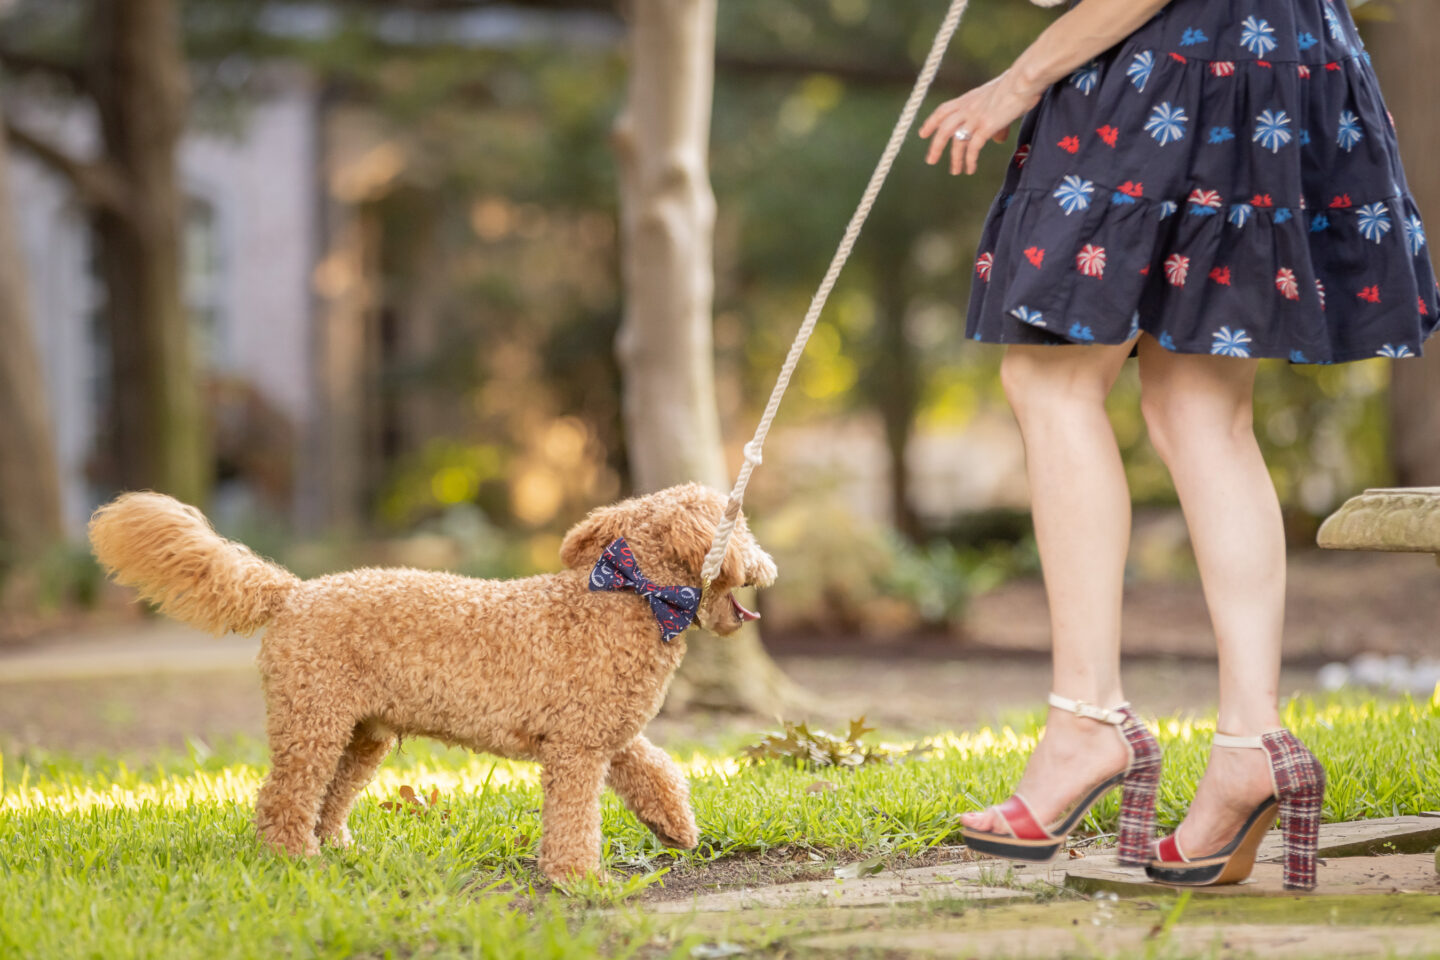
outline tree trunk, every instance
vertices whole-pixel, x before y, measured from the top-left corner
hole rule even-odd
[[[1427,63],[1434,37],[1440,36],[1440,4],[1433,0],[1403,0],[1394,4],[1395,21],[1375,24],[1367,33],[1387,103],[1394,115],[1407,165],[1409,184],[1434,237],[1440,237],[1440,168],[1433,160],[1440,148],[1440,111],[1435,108],[1436,83],[1433,72],[1416,65]],[[1391,393],[1392,459],[1398,484],[1413,486],[1440,486],[1440,345],[1433,344],[1424,359],[1395,361]]]
[[[876,257],[878,298],[877,310],[879,344],[867,379],[872,401],[881,413],[884,424],[890,474],[891,518],[897,530],[911,542],[919,542],[922,532],[909,495],[910,475],[907,454],[920,392],[918,365],[906,333],[907,298],[905,294],[904,267],[907,246],[903,243],[885,244],[884,252]]]
[[[708,147],[714,64],[715,0],[635,0],[630,6],[630,73],[627,104],[614,133],[620,169],[621,229],[625,308],[616,346],[623,384],[623,415],[632,480],[639,491],[651,491],[681,482],[700,481],[725,491],[728,487],[714,383],[712,324],[714,199],[708,178]],[[723,641],[705,635],[693,641],[667,700],[667,708],[704,707],[775,713],[795,691],[765,651],[757,631],[748,630]]]
[[[63,536],[58,474],[42,372],[30,322],[23,256],[14,232],[13,208],[10,194],[7,138],[0,124],[0,344],[4,345],[0,352],[0,563],[31,558]]]
[[[365,160],[384,140],[373,119],[362,112],[335,107],[323,111],[322,165],[319,180],[323,190],[322,255],[314,274],[317,299],[316,374],[321,411],[310,432],[316,471],[314,527],[349,537],[363,533],[380,468],[378,376],[380,348],[381,226],[376,204],[388,190],[389,176],[373,181],[364,174]]]
[[[106,478],[125,488],[155,488],[191,503],[203,503],[209,491],[210,465],[189,318],[183,299],[182,248],[184,201],[177,166],[177,151],[187,111],[187,80],[175,0],[100,0],[94,3],[91,28],[93,91],[107,163],[119,178],[124,192],[119,204],[98,206],[94,215],[98,265],[107,294],[106,314],[111,358],[111,397],[108,450],[115,476]]]

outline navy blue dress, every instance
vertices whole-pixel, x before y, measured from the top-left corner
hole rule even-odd
[[[1344,0],[1176,0],[1119,45],[1051,88],[1022,124],[1019,145],[982,233],[966,336],[995,344],[1123,343],[1145,330],[1170,351],[1321,363],[1417,355],[1440,319],[1440,304],[1425,231],[1404,176],[1395,130]]]

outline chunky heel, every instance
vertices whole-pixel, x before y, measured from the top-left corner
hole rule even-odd
[[[1149,862],[1151,845],[1155,834],[1155,806],[1161,768],[1161,754],[1159,744],[1144,726],[1131,714],[1122,728],[1131,747],[1133,759],[1122,785],[1122,797],[1117,861],[1123,866],[1144,866]]]
[[[1287,731],[1279,731],[1265,736],[1265,746],[1270,755],[1286,852],[1285,860],[1284,885],[1287,889],[1312,890],[1316,884],[1316,852],[1318,845],[1318,831],[1322,813],[1325,778],[1323,767],[1309,750]]]
[[[1048,701],[1052,706],[1115,727],[1130,754],[1125,770],[1091,787],[1058,822],[1046,825],[1037,821],[1026,800],[1017,793],[990,811],[1004,825],[1006,832],[961,829],[966,846],[977,852],[1026,862],[1047,863],[1064,849],[1066,838],[1098,800],[1115,787],[1123,785],[1120,836],[1120,862],[1139,866],[1147,862],[1146,850],[1154,833],[1154,811],[1161,759],[1160,745],[1146,727],[1125,704],[1113,710],[1051,694]]]
[[[1288,730],[1276,730],[1259,737],[1242,738],[1216,733],[1215,746],[1266,750],[1270,764],[1275,792],[1257,806],[1232,840],[1223,847],[1203,857],[1186,856],[1174,834],[1159,842],[1146,871],[1155,881],[1179,885],[1215,885],[1241,882],[1250,875],[1261,840],[1279,813],[1285,846],[1284,888],[1310,891],[1316,886],[1316,856],[1325,782],[1324,769],[1311,752]]]
[[[1316,886],[1316,854],[1318,846],[1318,829],[1321,817],[1322,797],[1316,795],[1283,799],[1280,804],[1280,818],[1283,832],[1285,851],[1284,886],[1288,889],[1310,890]]]

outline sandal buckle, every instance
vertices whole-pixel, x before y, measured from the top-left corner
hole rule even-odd
[[[1072,700],[1052,692],[1048,699],[1050,705],[1072,713],[1079,717],[1118,726],[1125,722],[1126,716],[1121,709],[1107,709],[1094,704],[1078,700]]]

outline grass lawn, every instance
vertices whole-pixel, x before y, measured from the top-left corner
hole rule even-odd
[[[134,770],[114,757],[4,756],[0,771],[0,957],[174,957],[445,956],[488,957],[689,956],[706,934],[676,918],[646,915],[644,903],[662,894],[668,867],[693,875],[705,864],[754,858],[780,848],[799,849],[825,861],[922,854],[958,842],[957,812],[1000,800],[1020,773],[1036,732],[1039,713],[1003,727],[947,734],[925,758],[847,769],[802,770],[771,764],[753,768],[734,759],[742,742],[670,746],[689,768],[702,840],[696,852],[665,851],[609,794],[604,801],[605,858],[613,883],[569,898],[547,887],[534,870],[541,800],[534,767],[412,741],[390,758],[350,819],[357,846],[296,862],[262,851],[249,822],[253,797],[264,772],[263,745],[246,741],[212,751],[202,746]],[[1440,701],[1338,699],[1292,703],[1286,720],[1325,762],[1330,780],[1324,816],[1331,821],[1410,814],[1440,808]],[[1159,721],[1158,733],[1167,751],[1159,814],[1163,828],[1178,822],[1204,764],[1211,722],[1177,718]],[[1089,816],[1085,830],[1111,833],[1118,816],[1118,794],[1113,794]],[[438,799],[432,807],[401,800],[403,786]],[[806,790],[821,778],[835,789]]]

